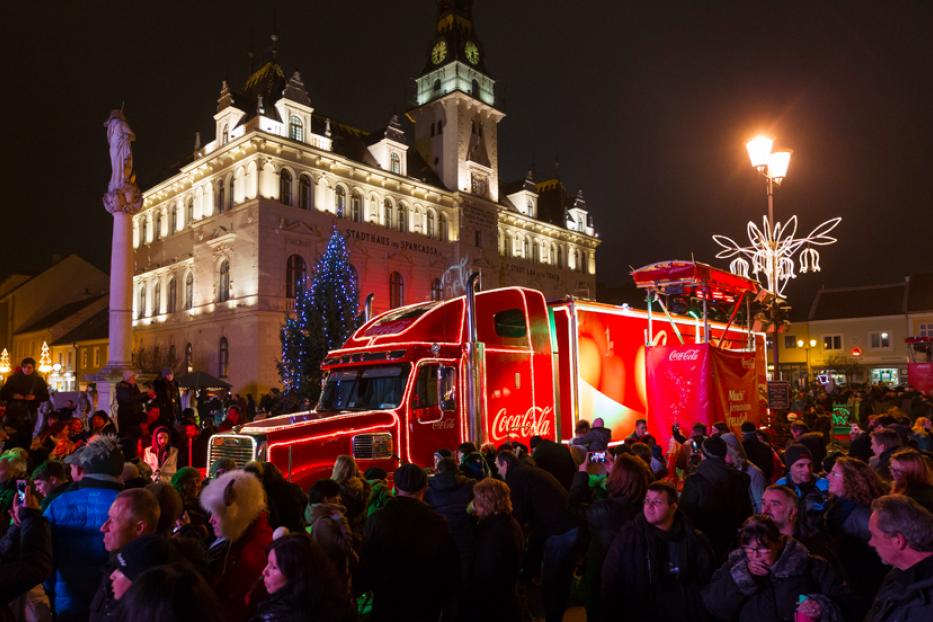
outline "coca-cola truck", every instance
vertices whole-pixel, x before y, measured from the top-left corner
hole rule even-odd
[[[340,349],[329,352],[322,366],[324,372],[321,398],[315,410],[278,416],[246,424],[232,433],[214,435],[209,442],[208,464],[219,458],[232,458],[239,466],[252,459],[274,462],[289,479],[303,486],[328,475],[338,454],[352,454],[363,470],[378,465],[391,473],[400,463],[433,464],[432,455],[439,448],[455,448],[464,441],[500,443],[514,439],[527,444],[532,436],[569,441],[578,420],[602,417],[618,441],[631,432],[635,420],[649,413],[645,369],[646,349],[676,341],[699,348],[714,338],[722,348],[748,351],[757,347],[763,353],[762,335],[722,324],[701,324],[695,318],[669,316],[670,324],[663,325],[646,311],[573,299],[547,302],[541,292],[523,287],[509,287],[475,293],[472,279],[466,295],[444,301],[420,303],[391,310],[366,321]],[[760,405],[756,396],[749,396],[748,416],[757,418]],[[661,440],[669,436],[669,424],[653,430]],[[696,360],[696,353],[675,355]]]

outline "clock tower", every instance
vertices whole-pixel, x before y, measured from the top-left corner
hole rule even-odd
[[[505,115],[496,108],[494,81],[486,68],[484,50],[476,35],[472,15],[472,0],[437,0],[437,21],[434,35],[428,46],[426,64],[416,82],[416,107],[407,114],[415,126],[415,148],[438,175],[446,188],[498,202],[497,124]]]

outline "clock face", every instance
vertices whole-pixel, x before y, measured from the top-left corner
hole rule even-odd
[[[474,42],[470,41],[465,44],[465,54],[467,59],[470,63],[476,65],[479,61],[479,51],[477,46]]]
[[[441,39],[435,45],[432,50],[431,57],[433,64],[439,64],[446,58],[447,54],[447,44],[445,40]]]

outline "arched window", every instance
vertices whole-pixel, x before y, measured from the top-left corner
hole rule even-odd
[[[227,209],[232,209],[234,205],[234,178],[232,175],[226,180],[227,188]]]
[[[179,231],[183,228],[182,211],[180,205],[176,202],[174,209],[174,230]]]
[[[335,193],[335,210],[337,217],[342,218],[345,216],[346,208],[346,190],[341,186],[337,186]]]
[[[299,255],[290,255],[287,261],[286,278],[286,297],[293,300],[302,287],[307,271],[305,260]]]
[[[185,345],[185,353],[184,366],[187,371],[193,371],[193,348],[190,342]]]
[[[435,217],[434,212],[429,210],[427,214],[426,235],[431,238],[434,238],[436,234],[435,227]]]
[[[433,84],[433,90],[436,92],[441,90],[441,83],[440,79],[436,79]]]
[[[389,287],[390,285],[389,300],[390,308],[395,308],[404,305],[404,279],[400,273],[395,271],[390,274]]]
[[[554,266],[557,259],[557,248],[555,244],[551,244],[550,248],[549,263]]]
[[[161,285],[160,281],[156,281],[153,292],[153,299],[152,303],[153,311],[153,315],[157,315],[161,314]]]
[[[564,267],[563,264],[563,247],[558,245],[557,250],[557,266],[560,267]]]
[[[137,317],[141,318],[145,317],[147,309],[146,308],[147,297],[146,296],[146,288],[145,284],[140,286],[138,294],[138,312]]]
[[[431,290],[431,301],[439,301],[443,300],[443,289],[441,284],[441,280],[436,278],[432,281]]]
[[[216,203],[218,213],[223,213],[226,207],[225,200],[225,185],[222,180],[218,185],[218,191]]]
[[[397,153],[393,152],[390,157],[390,171],[395,174],[401,174],[401,169],[400,158]]]
[[[292,140],[303,141],[303,125],[300,118],[295,115],[291,115],[289,121],[289,136]]]
[[[169,313],[173,313],[176,311],[177,301],[177,284],[176,279],[173,275],[169,280],[168,284],[166,312]]]
[[[194,201],[193,197],[188,197],[186,201],[186,222],[189,226],[193,223],[194,219]]]
[[[407,232],[409,223],[408,222],[408,212],[407,208],[403,204],[399,204],[397,211],[397,219],[398,231],[403,232]]]
[[[218,355],[218,374],[220,378],[227,378],[229,370],[229,345],[226,337],[221,337],[219,342]]]
[[[392,227],[393,217],[393,207],[392,203],[390,199],[386,198],[384,201],[384,225],[390,228]]]
[[[222,127],[221,138],[221,145],[227,145],[229,141],[229,136],[228,125],[224,124]]]
[[[439,219],[439,227],[440,239],[443,241],[449,241],[449,229],[448,220],[445,215],[442,214]]]
[[[473,79],[471,83],[471,95],[475,97],[479,94],[480,87],[479,86],[479,82],[475,79]]]
[[[357,222],[362,222],[362,197],[355,193],[351,196],[351,205],[350,216],[352,221]]]
[[[161,210],[156,210],[154,220],[154,239],[161,239],[162,216]]]
[[[185,289],[184,306],[185,310],[191,310],[193,307],[193,272],[188,272],[186,276],[185,285]]]
[[[531,257],[531,241],[529,237],[525,237],[523,241],[523,251],[522,256],[527,259]]]
[[[290,206],[292,202],[291,197],[292,175],[288,170],[283,168],[280,173],[280,201],[283,205]]]
[[[222,302],[228,301],[230,298],[230,265],[228,260],[224,259],[221,263],[219,269],[219,277],[217,301]]]
[[[307,210],[311,209],[311,199],[312,195],[311,190],[311,178],[307,175],[301,175],[299,178],[299,200],[298,207]]]

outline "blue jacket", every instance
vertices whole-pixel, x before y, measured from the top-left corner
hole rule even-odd
[[[100,581],[101,573],[108,560],[108,554],[104,546],[100,528],[107,519],[110,506],[119,492],[123,487],[121,483],[94,479],[92,474],[83,479],[53,500],[45,510],[44,515],[50,523],[52,536],[54,575],[46,585],[56,616],[87,617],[90,603]]]

